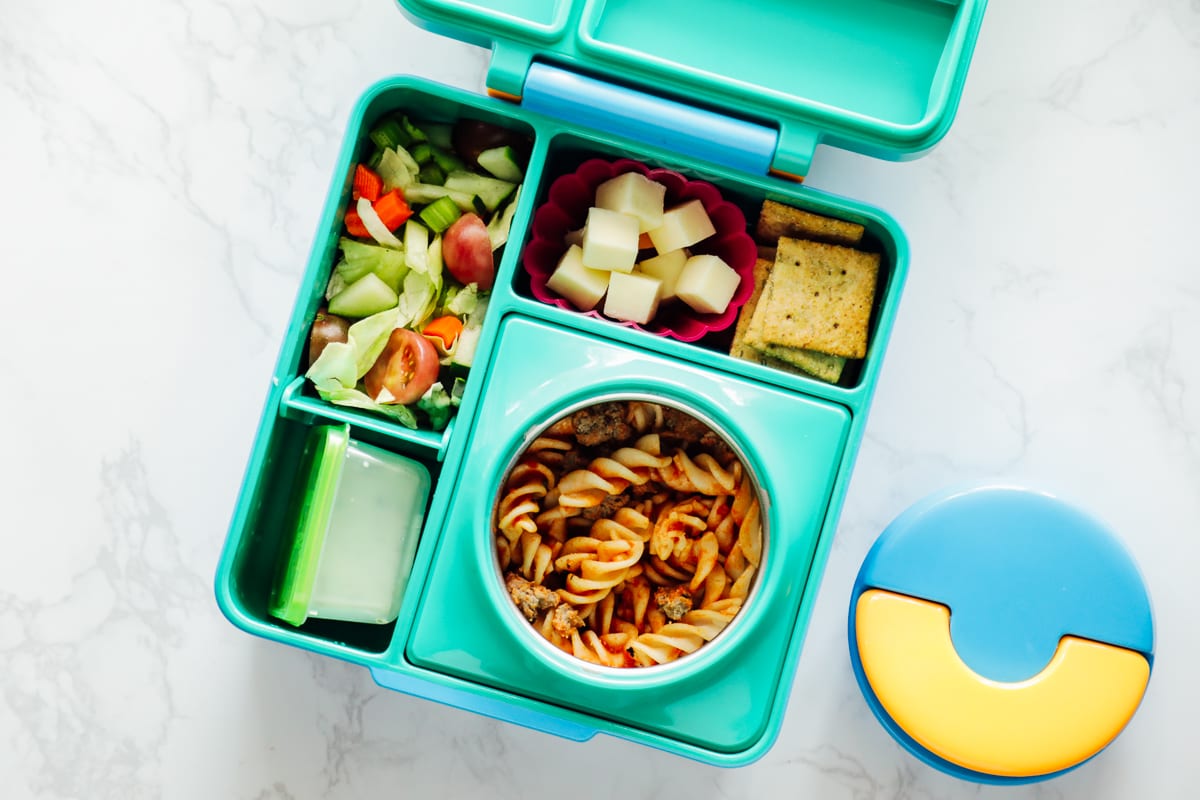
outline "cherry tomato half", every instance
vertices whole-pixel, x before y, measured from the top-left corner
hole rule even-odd
[[[375,363],[364,377],[367,393],[378,402],[408,405],[420,399],[437,379],[439,368],[438,354],[433,344],[420,334],[406,329],[397,329],[392,332],[384,349]],[[386,393],[381,400],[380,395],[386,389]]]

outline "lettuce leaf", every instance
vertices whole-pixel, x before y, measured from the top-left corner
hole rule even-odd
[[[399,312],[393,326],[399,328],[418,329],[432,314],[435,309],[438,295],[437,288],[427,273],[412,270],[405,277],[397,308]]]
[[[357,353],[353,344],[348,341],[329,343],[305,373],[307,378],[312,381],[319,391],[329,391],[346,386],[353,387],[357,381]]]
[[[417,428],[416,418],[411,409],[401,405],[377,403],[357,388],[358,382],[374,364],[385,347],[395,325],[398,310],[393,308],[368,317],[350,326],[346,343],[329,343],[305,374],[312,382],[323,400],[339,405],[373,411],[384,415],[409,428]]]
[[[441,430],[446,427],[452,415],[453,407],[457,405],[439,381],[434,383],[418,401],[417,406],[428,415],[433,430]]]
[[[356,380],[362,378],[374,364],[386,345],[395,324],[397,310],[393,308],[378,313],[351,325],[347,332],[349,341],[355,343],[357,360],[356,365]]]
[[[383,404],[377,403],[364,393],[356,389],[340,387],[331,391],[322,391],[318,386],[318,392],[323,399],[334,404],[377,412],[385,415],[406,427],[415,429],[417,425],[415,415],[407,406],[396,404]]]
[[[382,151],[378,172],[383,181],[383,190],[387,192],[397,188],[407,187],[415,181],[420,169],[419,165],[404,148],[398,146],[394,149],[386,148]]]
[[[404,251],[356,241],[344,237],[338,242],[343,254],[343,259],[335,266],[334,281],[339,275],[345,286],[353,283],[368,273],[373,272],[395,291],[399,292],[403,278],[408,270]]]
[[[476,283],[472,283],[459,290],[452,288],[447,290],[444,302],[444,307],[447,313],[460,317],[467,317],[475,311],[479,300],[478,288]]]
[[[350,284],[336,268],[328,284],[324,295],[326,301],[330,300],[346,288]]]
[[[354,389],[358,381],[371,367],[382,352],[393,329],[398,309],[393,308],[383,311],[359,321],[349,327],[347,342],[329,343],[305,374],[314,384],[322,396],[340,389]]]

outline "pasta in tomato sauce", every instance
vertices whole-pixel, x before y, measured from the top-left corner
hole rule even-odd
[[[493,526],[497,558],[510,598],[536,631],[561,650],[587,662],[616,668],[645,667],[671,662],[696,651],[720,634],[743,607],[764,555],[760,500],[749,473],[725,440],[697,418],[671,406],[643,401],[610,401],[583,408],[552,423],[519,458],[503,481]]]

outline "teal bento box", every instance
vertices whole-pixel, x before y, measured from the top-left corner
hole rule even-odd
[[[892,159],[915,157],[935,145],[952,123],[984,12],[985,0],[773,0],[750,4],[695,0],[585,0],[401,0],[401,9],[423,27],[492,49],[487,98],[403,75],[372,86],[355,106],[265,406],[215,579],[218,604],[235,626],[262,637],[362,665],[385,687],[582,742],[602,732],[716,765],[743,765],[765,754],[779,732],[801,646],[869,410],[908,268],[909,250],[897,223],[878,209],[801,185],[819,143]],[[505,469],[534,432],[562,413],[600,397],[655,399],[709,421],[739,450],[757,481],[769,543],[752,596],[729,630],[701,657],[668,671],[574,669],[527,646],[496,572],[491,525]],[[833,384],[729,356],[729,331],[686,343],[537,301],[521,257],[552,182],[591,159],[630,159],[712,184],[753,223],[764,198],[865,226],[863,247],[881,255],[866,353]],[[405,428],[382,416],[322,401],[304,379],[309,327],[324,299],[356,166],[370,146],[368,131],[395,111],[446,123],[468,117],[522,132],[532,139],[532,150],[458,416],[442,431]],[[297,627],[271,615],[275,575],[291,550],[291,528],[311,477],[304,474],[314,428],[333,426],[359,443],[404,457],[429,475],[428,502],[396,619],[381,625],[312,618]]]

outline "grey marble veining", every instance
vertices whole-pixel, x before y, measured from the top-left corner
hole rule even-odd
[[[210,585],[269,376],[353,101],[377,78],[404,72],[479,91],[488,53],[417,30],[387,0],[253,0],[249,2],[2,0],[0,10],[0,207],[9,337],[0,354],[7,431],[0,566],[0,798],[166,798],[288,800],[382,797],[522,797],[551,792],[583,797],[796,798],[1194,798],[1200,650],[1195,568],[1200,561],[1200,271],[1196,237],[1200,159],[1200,4],[1193,0],[992,2],[955,127],[933,154],[897,165],[821,148],[808,183],[892,212],[912,241],[913,266],[778,744],[757,765],[737,770],[713,769],[602,736],[581,746],[382,690],[360,669],[248,638],[221,619]],[[895,745],[866,709],[849,670],[844,621],[851,581],[872,539],[907,504],[951,482],[997,478],[1033,483],[1081,503],[1124,535],[1141,563],[1155,603],[1159,650],[1147,699],[1126,732],[1099,759],[1049,784],[1004,791],[962,783],[925,768]]]

